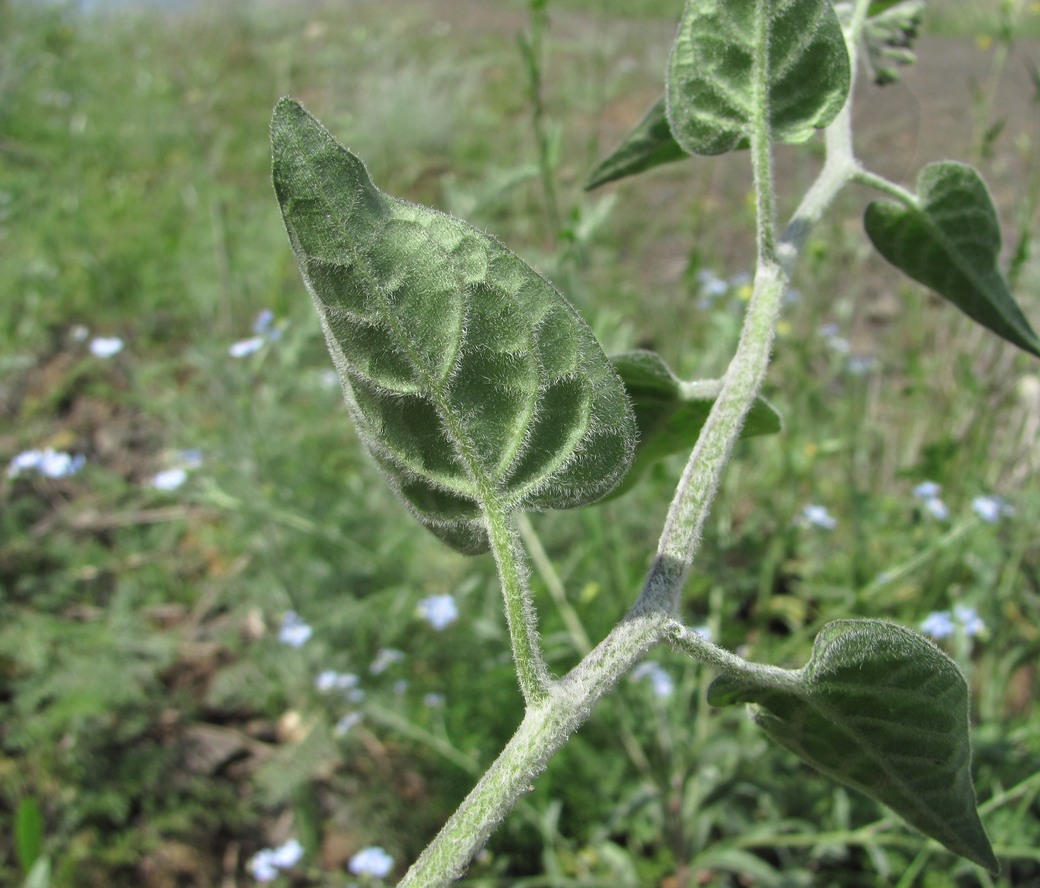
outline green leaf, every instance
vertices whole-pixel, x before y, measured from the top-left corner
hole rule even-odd
[[[293,251],[315,305],[358,433],[407,505],[424,525],[459,551],[473,554],[488,549],[483,510],[568,508],[596,501],[618,484],[630,464],[635,446],[634,418],[622,384],[589,328],[557,290],[496,240],[449,215],[392,198],[374,187],[362,162],[341,145],[295,101],[283,98],[276,106],[271,126],[274,184]]]
[[[675,139],[690,153],[712,155],[747,146],[756,121],[763,110],[774,141],[793,143],[806,141],[816,128],[827,126],[843,107],[850,88],[850,67],[847,47],[831,0],[687,0],[670,58],[666,93],[668,116]]]
[[[913,826],[951,850],[994,873],[1000,869],[977,813],[970,769],[968,686],[954,662],[926,639],[903,627],[876,620],[851,620],[828,623],[817,637],[809,664],[790,675],[795,681],[782,687],[751,675],[722,675],[713,682],[708,691],[709,703],[717,706],[752,703],[759,707],[756,720],[773,739],[825,774],[886,804]]]
[[[667,117],[665,99],[663,95],[649,110],[644,117],[615,150],[592,171],[584,186],[587,191],[609,182],[638,173],[654,167],[685,158],[689,156],[673,137]]]
[[[617,497],[634,487],[642,474],[656,461],[676,453],[689,452],[694,446],[722,385],[722,380],[684,382],[677,378],[661,357],[650,351],[639,350],[611,356],[610,360],[621,377],[634,408],[639,437],[633,466],[620,485],[610,494],[610,498]],[[752,405],[742,430],[742,436],[747,437],[777,433],[783,428],[780,416],[768,401],[760,397]]]
[[[14,844],[19,863],[24,873],[28,873],[42,855],[44,840],[44,820],[38,802],[32,797],[27,797],[21,800],[16,810],[14,826]]]
[[[918,176],[916,205],[910,206],[879,200],[868,205],[864,219],[866,231],[877,250],[892,264],[955,304],[973,320],[1026,351],[1040,357],[1040,340],[1016,303],[997,264],[1001,246],[1001,232],[993,204],[985,184],[974,168],[953,161],[928,164]]]
[[[870,16],[864,24],[863,38],[875,84],[882,85],[898,82],[901,78],[899,68],[913,63],[917,60],[912,47],[919,33],[925,7],[925,0],[903,0],[875,13],[872,8]]]

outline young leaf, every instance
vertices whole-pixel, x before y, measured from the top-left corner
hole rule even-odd
[[[831,0],[687,0],[670,58],[666,94],[671,131],[678,143],[690,153],[712,155],[747,146],[763,102],[773,140],[794,144],[807,140],[816,128],[827,126],[843,107],[850,88],[850,64],[845,40]]]
[[[897,625],[875,620],[847,620],[828,623],[818,635],[809,664],[794,674],[798,682],[784,688],[751,677],[722,675],[713,682],[708,691],[709,702],[717,706],[752,703],[759,707],[756,720],[773,739],[825,774],[886,804],[914,827],[995,874],[1000,868],[977,814],[975,793],[971,782],[967,684],[954,662],[922,636]]]
[[[1001,231],[986,184],[972,167],[951,161],[927,165],[919,175],[917,202],[913,208],[881,200],[868,205],[864,219],[866,231],[877,250],[892,264],[958,306],[969,317],[1006,340],[1040,357],[1040,341],[1015,301],[997,265],[1001,244]]]
[[[484,510],[568,508],[595,501],[615,487],[631,463],[635,442],[634,418],[621,383],[589,328],[559,292],[495,239],[443,213],[392,198],[374,187],[362,162],[341,145],[295,101],[283,98],[276,106],[271,126],[274,186],[302,276],[313,299],[358,432],[393,485],[423,524],[460,552],[475,553],[487,550]]]
[[[590,174],[584,186],[586,190],[591,190],[605,183],[635,174],[657,166],[682,159],[689,156],[676,141],[672,135],[666,114],[666,99],[662,96],[649,110],[644,117],[607,158],[598,164]]]
[[[900,81],[900,67],[912,64],[917,60],[912,46],[918,36],[925,7],[925,0],[904,0],[876,13],[872,10],[864,25],[863,38],[874,81],[878,86]]]
[[[721,380],[709,380],[686,383],[677,378],[661,357],[654,352],[641,350],[611,356],[610,360],[621,377],[634,408],[639,438],[632,467],[622,482],[607,498],[616,498],[634,487],[640,477],[653,463],[672,454],[690,451],[694,446],[722,385]],[[751,407],[742,430],[743,437],[778,433],[782,427],[780,416],[768,401],[759,397]]]

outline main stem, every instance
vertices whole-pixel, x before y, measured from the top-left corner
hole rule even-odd
[[[740,672],[739,658],[686,636],[675,619],[681,589],[697,551],[700,535],[723,471],[765,375],[779,308],[793,267],[811,228],[858,169],[851,149],[850,98],[826,133],[827,157],[824,167],[780,237],[776,237],[770,143],[764,108],[754,128],[751,145],[759,219],[755,281],[738,348],[674,496],[653,564],[637,601],[623,619],[569,674],[544,686],[544,693],[536,694],[513,738],[401,881],[401,887],[445,885],[459,876],[552,756],[587,719],[594,703],[617,683],[651,645],[671,638],[698,660]],[[854,47],[869,0],[857,0],[849,42]],[[495,541],[494,521],[489,519],[495,553],[512,551],[511,531],[502,523],[508,547],[501,549]],[[529,676],[533,688],[541,684],[538,674]]]

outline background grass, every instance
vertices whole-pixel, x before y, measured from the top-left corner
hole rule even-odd
[[[607,7],[559,0],[544,47],[544,134],[562,225],[550,224],[518,33],[530,27],[523,4],[466,3],[310,5],[243,3],[84,16],[62,6],[0,1],[0,305],[0,460],[46,445],[86,457],[84,469],[69,478],[3,477],[0,490],[0,819],[0,883],[19,884],[35,859],[48,860],[53,885],[250,885],[246,863],[259,848],[299,837],[307,853],[285,884],[342,884],[345,861],[366,844],[386,847],[400,875],[517,725],[520,707],[491,563],[452,555],[405,515],[354,440],[311,307],[294,268],[269,183],[267,120],[278,95],[295,94],[369,164],[374,180],[388,192],[452,211],[494,232],[562,286],[611,351],[651,345],[684,376],[721,374],[738,336],[752,231],[744,157],[692,161],[586,196],[582,177],[658,94],[676,3]],[[885,617],[916,627],[928,613],[962,603],[978,610],[987,632],[946,642],[973,684],[978,795],[1005,873],[995,882],[922,841],[872,804],[821,779],[766,742],[743,714],[704,706],[705,674],[664,649],[651,654],[676,682],[670,698],[626,680],[526,795],[469,875],[471,885],[1040,885],[1040,762],[1037,431],[1040,426],[1040,380],[1035,367],[869,257],[857,216],[866,195],[850,194],[814,236],[791,299],[766,392],[786,417],[784,435],[742,444],[712,517],[683,616],[754,659],[797,666],[823,622],[847,616]],[[983,49],[949,3],[932,27],[965,39],[933,44],[902,86],[862,90],[861,151],[871,164],[909,182],[923,163],[944,156],[979,162],[1001,208],[1019,300],[1038,319],[1036,108],[1027,73],[1036,9],[1024,5],[1004,41]],[[660,466],[636,492],[598,508],[531,518],[552,565],[535,572],[543,634],[553,670],[562,674],[582,653],[571,610],[594,643],[627,608],[647,566],[681,461]],[[781,206],[792,208],[820,159],[813,146],[779,155]],[[242,360],[227,351],[270,308],[281,336]],[[462,617],[439,633],[416,615],[421,598],[453,594]],[[181,489],[163,493],[150,480],[192,448],[202,456]],[[973,515],[971,498],[990,491],[1008,497],[1016,513],[992,526]],[[364,698],[318,692],[314,678],[324,668],[357,674]],[[950,519],[936,521],[910,491],[921,480],[941,482]],[[279,643],[278,624],[291,608],[315,629],[300,649]],[[799,520],[806,503],[825,504],[838,523],[828,532]],[[87,348],[97,335],[121,336],[126,348],[107,360]],[[729,283],[714,299],[702,285],[707,271]],[[405,656],[373,674],[381,649]],[[337,734],[339,719],[355,712],[363,721]],[[933,61],[954,58],[956,78]]]

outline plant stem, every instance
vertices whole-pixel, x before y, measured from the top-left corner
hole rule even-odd
[[[663,637],[669,622],[659,613],[638,613],[635,607],[573,671],[549,686],[543,699],[528,708],[517,731],[488,770],[401,881],[400,887],[445,885],[461,875],[470,861],[485,843],[491,832],[508,813],[521,793],[525,791],[550,758],[589,716],[593,704],[625,674],[646,649]]]
[[[674,619],[680,594],[697,549],[701,532],[724,469],[766,372],[780,304],[792,269],[810,231],[837,194],[858,170],[851,148],[850,97],[826,133],[827,159],[821,172],[778,239],[776,235],[769,134],[764,110],[751,140],[758,211],[758,259],[753,290],[737,351],[726,373],[722,387],[677,487],[653,562],[640,595],[628,613],[588,655],[564,677],[547,685],[545,668],[536,644],[528,592],[518,573],[512,534],[501,515],[488,515],[489,534],[502,577],[514,654],[529,704],[519,728],[493,764],[404,877],[401,887],[443,885],[459,877],[519,796],[574,731],[589,717],[593,704],[619,681],[649,647],[669,637],[691,657],[728,673],[764,675],[782,685],[794,681],[795,672],[752,664],[697,637]],[[867,0],[858,0],[848,40],[853,43],[866,11]]]
[[[537,633],[537,617],[533,607],[525,571],[521,569],[522,551],[504,513],[498,506],[497,500],[485,504],[485,514],[489,540],[498,569],[515,667],[523,696],[528,707],[545,699],[549,680]]]

